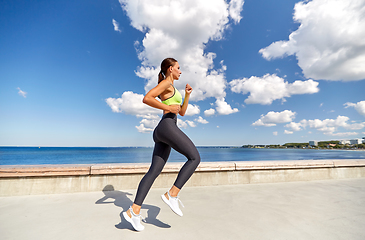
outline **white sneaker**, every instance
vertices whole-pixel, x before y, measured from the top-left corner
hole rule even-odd
[[[134,213],[132,208],[130,206],[130,212],[132,217],[128,217],[130,216],[126,213],[128,212],[123,212],[123,215],[126,220],[131,224],[136,231],[140,231],[144,230],[144,226],[141,223],[141,214],[137,215]]]
[[[183,214],[179,207],[179,201],[183,207],[185,207],[184,206],[177,195],[177,197],[171,197],[169,193],[167,191],[169,199],[168,200],[165,196],[165,194],[161,195],[162,200],[170,207],[173,212],[180,216],[183,216]]]

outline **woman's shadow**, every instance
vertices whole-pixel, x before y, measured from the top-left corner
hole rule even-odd
[[[113,185],[106,185],[103,190],[102,190],[105,196],[98,200],[97,200],[95,204],[109,204],[113,203],[117,206],[122,208],[123,210],[120,214],[121,222],[114,226],[119,229],[128,229],[133,230],[131,224],[125,220],[122,213],[123,212],[129,209],[129,208],[133,203],[127,196],[127,195],[131,196],[132,194],[125,192],[119,191],[115,191]],[[170,228],[171,226],[160,221],[157,217],[160,211],[160,208],[152,205],[143,204],[141,209],[147,209],[147,217],[142,221],[146,223],[154,225],[161,228]]]

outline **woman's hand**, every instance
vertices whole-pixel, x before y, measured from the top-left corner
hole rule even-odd
[[[169,110],[171,113],[178,114],[180,110],[181,106],[179,105],[170,105],[169,107],[170,109]]]
[[[189,84],[186,84],[185,91],[185,96],[184,101],[179,112],[180,115],[183,116],[184,116],[187,110],[188,105],[189,101],[190,95],[193,89]]]
[[[186,94],[190,95],[193,89],[189,84],[186,84],[185,90]]]

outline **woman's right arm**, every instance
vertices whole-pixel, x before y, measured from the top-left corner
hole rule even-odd
[[[152,107],[163,110],[164,111],[171,112],[176,114],[179,112],[180,108],[180,106],[178,105],[173,105],[167,106],[169,105],[164,104],[156,99],[156,97],[163,93],[170,85],[171,84],[167,81],[163,80],[154,88],[149,91],[144,97],[142,102]]]

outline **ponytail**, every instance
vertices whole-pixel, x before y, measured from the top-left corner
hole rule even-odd
[[[166,78],[165,77],[165,76],[163,72],[162,71],[161,69],[158,75],[158,83],[159,83]]]

